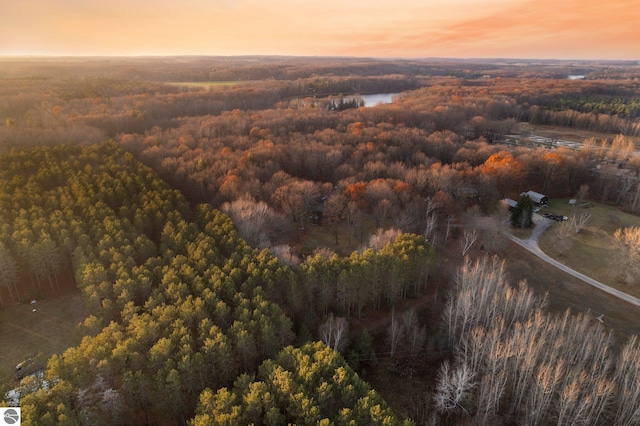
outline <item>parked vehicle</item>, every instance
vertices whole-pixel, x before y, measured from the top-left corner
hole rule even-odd
[[[564,221],[568,220],[568,217],[566,216],[553,214],[551,213],[546,213],[543,215],[546,219],[547,218],[558,221]]]

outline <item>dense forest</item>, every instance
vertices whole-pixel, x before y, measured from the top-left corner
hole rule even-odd
[[[27,424],[617,424],[640,423],[640,347],[635,336],[623,343],[588,316],[547,312],[545,297],[509,280],[502,260],[491,255],[504,253],[508,243],[501,237],[508,215],[499,201],[531,189],[556,197],[588,198],[640,214],[640,159],[635,150],[640,131],[640,75],[635,64],[549,61],[391,61],[358,59],[245,57],[241,58],[171,58],[3,60],[0,64],[0,300],[4,308],[44,295],[55,296],[64,282],[80,289],[90,314],[81,326],[83,341],[48,360],[42,376],[31,376],[18,387],[23,418]],[[379,358],[396,375],[410,380],[422,358],[428,389],[412,399],[412,407],[392,407],[363,379],[379,366]],[[578,144],[568,145],[552,138],[539,143],[534,129],[552,127],[590,134]],[[391,104],[363,106],[358,97],[370,93],[396,93]],[[464,258],[478,238],[476,256],[456,265],[450,253],[454,238]],[[329,235],[330,246],[308,246],[312,230]],[[368,316],[382,319],[376,329],[363,328]]]
[[[25,420],[40,424],[79,423],[88,424],[174,421],[181,424],[194,415],[199,398],[205,407],[211,391],[235,385],[233,392],[245,392],[238,382],[240,374],[256,374],[261,361],[274,357],[295,339],[291,321],[276,302],[285,308],[303,284],[294,273],[265,250],[252,249],[239,237],[229,218],[205,205],[192,206],[148,169],[110,142],[81,149],[63,146],[14,152],[2,158],[2,207],[14,214],[2,217],[2,262],[3,286],[12,297],[17,297],[21,276],[33,275],[38,279],[48,279],[53,287],[63,272],[73,269],[75,281],[84,294],[92,315],[84,323],[88,333],[80,345],[50,359],[45,373],[51,389],[25,394],[21,401]],[[351,421],[384,424],[398,421],[378,395],[367,387],[352,369],[322,345],[287,350],[258,370],[270,378],[282,368],[295,369],[291,362],[304,362],[310,367],[317,363],[318,372],[313,374],[317,389],[300,377],[300,385],[323,396],[300,401],[296,387],[286,385],[267,409],[266,423],[307,422],[309,416],[346,424]],[[420,273],[411,263],[411,239],[399,239],[391,246],[407,252],[407,257],[394,257],[389,260],[408,272]],[[347,289],[357,284],[356,277],[343,277],[340,284]],[[347,295],[342,303],[349,305],[363,302]],[[416,261],[427,255],[415,248]],[[314,412],[308,409],[326,399]],[[329,299],[327,303],[336,304],[343,299]],[[202,407],[202,416],[212,414]]]

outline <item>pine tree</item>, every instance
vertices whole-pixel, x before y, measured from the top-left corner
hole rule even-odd
[[[18,301],[18,293],[16,285],[18,281],[18,267],[15,260],[7,248],[0,242],[0,286],[7,287],[11,298],[14,303]],[[0,298],[0,304],[3,302]]]
[[[512,211],[511,216],[511,224],[522,228],[526,228],[531,227],[533,222],[532,217],[534,205],[532,200],[526,195],[522,195],[519,199],[516,206]]]

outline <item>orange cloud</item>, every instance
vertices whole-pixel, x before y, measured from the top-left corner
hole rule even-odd
[[[640,56],[637,42],[640,38],[640,5],[638,0],[627,0],[606,3],[594,0],[536,0],[523,2],[512,2],[495,12],[483,16],[470,18],[462,17],[454,22],[425,29],[415,26],[394,37],[389,37],[385,43],[369,43],[366,36],[362,37],[358,50],[372,49],[376,44],[378,49],[387,52],[398,51],[410,56],[494,57],[581,58],[622,58],[633,59]]]
[[[0,9],[0,53],[131,54],[272,54],[413,57],[437,56],[467,57],[607,58],[630,59],[638,56],[640,0],[610,0],[606,2],[591,0],[429,0],[397,0],[393,2],[373,2],[369,0],[270,0],[186,0],[179,2],[168,0],[112,0],[108,2],[93,0],[21,0],[4,2]]]

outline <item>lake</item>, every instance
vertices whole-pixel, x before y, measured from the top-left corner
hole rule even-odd
[[[363,100],[365,107],[371,107],[375,106],[379,104],[386,104],[394,102],[392,101],[401,93],[382,93],[378,94],[360,95],[359,98]]]

